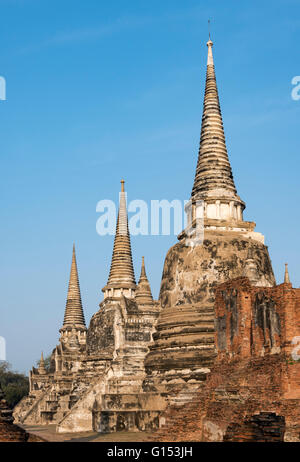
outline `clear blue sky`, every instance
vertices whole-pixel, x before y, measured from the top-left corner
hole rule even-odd
[[[247,205],[245,218],[257,222],[257,230],[265,235],[278,283],[282,281],[285,261],[289,262],[291,280],[297,288],[300,284],[299,241],[299,131],[300,101],[293,101],[291,79],[300,74],[300,2],[295,0],[252,1],[152,0],[147,1],[57,0],[0,0],[0,74],[7,80],[7,102],[0,101],[1,215],[0,335],[7,339],[7,358],[16,370],[27,371],[39,357],[42,349],[47,355],[57,343],[64,312],[73,240],[76,244],[83,303],[87,321],[97,309],[108,274],[114,237],[100,237],[96,232],[96,203],[102,199],[118,200],[120,178],[125,177],[129,199],[188,199],[191,192],[198,150],[205,76],[207,29],[207,20],[211,17],[216,71],[228,148],[238,192]],[[141,255],[145,255],[147,271],[156,298],[158,294],[164,258],[168,249],[176,240],[175,236],[140,237],[132,238],[135,271],[139,276]]]

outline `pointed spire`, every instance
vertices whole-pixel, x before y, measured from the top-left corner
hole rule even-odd
[[[118,296],[123,294],[129,297],[133,295],[131,291],[136,289],[136,285],[133,266],[132,257],[130,237],[128,225],[127,211],[126,204],[125,181],[121,179],[121,190],[119,200],[119,209],[112,258],[110,271],[107,285],[102,289],[106,296]],[[112,288],[112,292],[108,290]],[[114,289],[118,289],[116,293]]]
[[[288,265],[289,264],[285,263],[285,272],[284,279],[284,283],[290,284],[291,283],[290,281],[288,269]]]
[[[147,278],[146,274],[145,265],[144,256],[142,256],[142,262],[141,271],[140,280],[143,279]]]
[[[231,205],[240,205],[244,209],[245,205],[238,196],[234,182],[231,167],[228,156],[225,139],[222,117],[216,80],[213,56],[213,43],[209,37],[209,41],[207,42],[208,52],[206,82],[202,121],[200,145],[197,165],[194,183],[192,193],[192,199],[196,200],[217,199],[217,200],[225,198],[235,202]],[[237,218],[241,219],[240,214]]]
[[[147,278],[145,268],[144,257],[142,257],[142,262],[141,273],[139,281],[136,292],[136,299],[137,303],[144,304],[148,304],[153,302],[153,299],[149,282]]]
[[[63,328],[75,326],[75,327],[86,328],[84,315],[82,305],[80,289],[78,273],[76,259],[75,248],[75,244],[73,244],[73,248],[71,268],[70,275],[67,298],[64,319]]]
[[[39,374],[45,374],[47,372],[45,366],[44,358],[43,355],[43,351],[41,354],[41,357],[38,370],[39,372]]]

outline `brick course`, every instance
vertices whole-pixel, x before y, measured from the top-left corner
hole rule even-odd
[[[252,286],[247,278],[239,278],[217,286],[215,307],[216,319],[216,345],[218,353],[217,359],[204,385],[193,401],[181,408],[169,408],[165,414],[166,426],[156,433],[155,440],[162,441],[300,441],[300,361],[293,360],[291,354],[295,346],[291,343],[299,331],[300,289],[292,289],[292,284],[282,284],[273,288],[261,288]]]

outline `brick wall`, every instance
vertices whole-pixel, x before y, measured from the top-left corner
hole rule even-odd
[[[205,383],[193,401],[181,408],[169,408],[165,414],[166,426],[158,431],[154,438],[159,441],[300,441],[300,361],[293,359],[292,354],[298,344],[293,342],[300,333],[300,289],[292,289],[292,284],[284,284],[271,288],[253,287],[247,278],[238,278],[218,286],[216,290],[215,312],[216,320],[216,333],[215,340],[218,354],[217,359]]]

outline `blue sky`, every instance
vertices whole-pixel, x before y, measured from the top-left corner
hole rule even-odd
[[[155,0],[146,1],[56,0],[0,0],[1,23],[0,74],[7,80],[7,101],[0,101],[1,205],[1,267],[0,271],[1,309],[0,335],[7,339],[7,358],[16,370],[27,371],[39,357],[42,349],[47,355],[56,344],[63,319],[73,240],[76,244],[83,303],[87,321],[97,310],[108,275],[113,242],[113,236],[100,237],[96,232],[96,203],[102,199],[118,200],[120,178],[125,177],[128,199],[188,199],[191,192],[198,150],[205,78],[207,21],[211,17],[216,71],[228,148],[238,193],[247,205],[245,219],[257,222],[257,230],[265,235],[278,283],[282,281],[285,261],[289,263],[290,277],[295,287],[300,286],[299,241],[299,131],[300,101],[291,100],[292,78],[300,74],[299,46],[300,40],[300,2],[288,0],[249,1]],[[168,248],[176,242],[176,236],[137,236],[132,239],[133,257],[137,278],[140,270],[141,255],[145,255],[147,271],[154,295],[158,296],[164,258]]]

